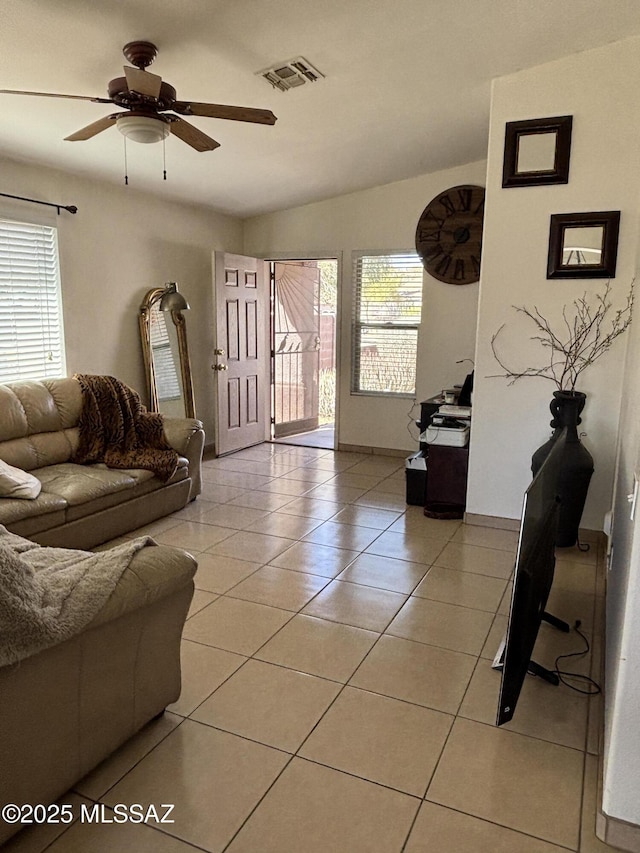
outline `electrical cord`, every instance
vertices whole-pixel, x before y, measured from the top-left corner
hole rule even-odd
[[[589,653],[590,649],[590,645],[588,639],[579,629],[581,624],[581,620],[576,620],[574,624],[574,631],[581,637],[585,644],[585,650],[566,654],[556,657],[553,671],[558,677],[561,683],[570,689],[583,695],[592,696],[596,695],[602,692],[601,687],[595,680],[590,677],[583,674],[559,669],[559,661],[570,658],[579,658]],[[566,678],[570,678],[580,683],[588,685],[587,689],[582,689],[568,682]]]
[[[413,413],[418,403],[417,399],[414,399],[413,404],[411,408],[407,413],[408,421],[407,426],[407,430],[412,439],[415,441],[419,440],[420,431],[414,419]],[[412,427],[416,427],[418,430],[418,436],[416,437],[412,431]]]

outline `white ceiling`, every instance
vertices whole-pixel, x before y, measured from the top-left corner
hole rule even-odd
[[[221,143],[216,151],[198,153],[172,136],[166,142],[167,182],[162,181],[162,145],[128,144],[129,186],[205,205],[241,217],[281,209],[486,158],[491,78],[640,33],[639,0],[96,0],[0,0],[0,88],[106,97],[107,81],[122,74],[124,43],[139,39],[155,42],[160,54],[150,69],[177,88],[178,99],[268,108],[279,118],[274,127],[200,118],[192,122]],[[109,105],[70,100],[1,95],[0,154],[121,183],[124,175],[123,139],[115,127],[84,143],[62,141],[71,133],[114,110]],[[301,55],[317,67],[327,79],[284,93],[275,90],[254,73],[270,65]]]

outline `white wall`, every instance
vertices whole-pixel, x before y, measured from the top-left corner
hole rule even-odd
[[[602,291],[603,280],[546,280],[546,269],[550,213],[621,210],[617,273],[612,283],[615,307],[623,304],[635,271],[640,181],[637,81],[640,68],[640,41],[632,39],[565,59],[494,81],[487,176],[487,194],[479,306],[474,403],[467,512],[515,519],[520,515],[523,493],[530,479],[530,454],[550,436],[548,404],[555,386],[540,378],[526,378],[509,387],[506,380],[487,377],[501,371],[490,350],[490,338],[504,322],[507,326],[500,349],[508,363],[524,367],[544,362],[541,348],[528,337],[535,332],[510,306],[537,306],[550,320],[560,320],[562,307],[583,295]],[[619,338],[610,352],[581,376],[578,389],[588,394],[581,430],[586,434],[585,443],[595,458],[595,469],[581,526],[601,530],[605,511],[610,509],[626,340]],[[505,121],[564,115],[574,115],[569,184],[545,187],[501,188]]]
[[[357,250],[376,252],[414,248],[415,230],[421,211],[436,194],[449,187],[466,183],[485,185],[485,162],[480,162],[347,195],[325,201],[250,219],[245,222],[244,253],[258,257],[287,256],[294,258],[324,254],[342,258],[339,304],[341,314],[338,435],[340,443],[392,449],[413,450],[417,448],[416,430],[411,436],[407,429],[412,400],[350,395],[352,252]],[[478,285],[454,286],[441,283],[424,273],[423,316],[419,340],[416,400],[422,400],[455,383],[461,383],[471,368],[470,364],[455,365],[456,360],[474,357]],[[420,416],[417,408],[413,417]]]
[[[208,441],[213,441],[212,348],[212,283],[211,252],[215,249],[238,251],[241,247],[242,221],[198,207],[180,204],[131,189],[95,182],[66,173],[2,159],[2,192],[79,207],[77,214],[53,214],[58,231],[66,343],[67,373],[108,373],[118,377],[147,397],[137,319],[139,304],[147,290],[175,280],[193,309],[185,314],[191,356],[197,415],[204,422]],[[8,202],[0,198],[0,215],[19,217],[42,216],[43,208],[20,202]]]

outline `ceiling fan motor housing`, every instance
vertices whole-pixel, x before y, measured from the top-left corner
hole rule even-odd
[[[118,77],[110,81],[108,85],[108,96],[115,104],[126,108],[133,109],[150,105],[155,106],[161,110],[171,109],[176,101],[176,91],[174,87],[163,81],[160,87],[160,93],[157,99],[129,90],[127,83],[126,77]]]

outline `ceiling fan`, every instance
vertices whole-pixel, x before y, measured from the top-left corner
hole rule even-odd
[[[269,110],[177,100],[176,90],[159,76],[146,70],[156,57],[158,51],[155,45],[146,41],[134,41],[124,45],[123,54],[134,67],[124,66],[125,76],[112,79],[108,85],[108,98],[52,93],[9,90],[0,90],[0,94],[28,95],[71,99],[113,104],[127,111],[108,115],[86,126],[67,137],[65,141],[83,141],[91,138],[115,124],[127,139],[138,142],[149,143],[161,141],[171,133],[196,150],[201,151],[214,150],[220,144],[180,116],[199,116],[271,125],[275,124],[276,116]]]

